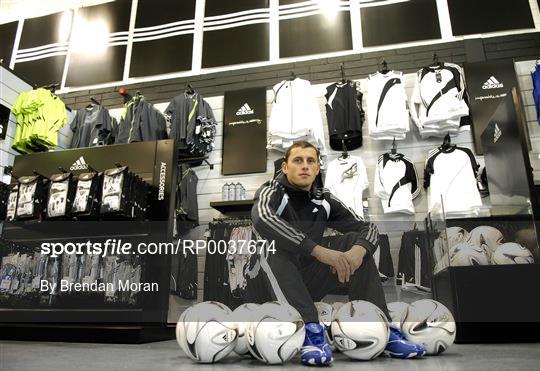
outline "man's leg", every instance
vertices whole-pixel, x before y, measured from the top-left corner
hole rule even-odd
[[[332,352],[324,337],[324,327],[320,325],[317,310],[306,286],[299,268],[298,256],[296,256],[283,252],[276,251],[275,254],[269,254],[265,256],[259,256],[259,268],[257,276],[262,277],[270,294],[270,300],[274,300],[287,303],[297,309],[304,321],[306,334],[301,352],[301,359],[303,364],[308,365],[329,365],[333,360]],[[252,277],[254,276],[255,266],[251,263],[247,274]]]
[[[363,260],[362,264],[354,273],[350,278],[349,287],[349,300],[363,300],[368,301],[376,305],[390,318],[380,278],[375,262],[371,256],[366,256]],[[329,293],[337,287],[339,283],[337,274],[332,274],[329,266],[315,260],[301,271],[313,301],[320,301]],[[348,251],[354,244],[357,237],[355,233],[347,233],[347,234],[329,239],[329,245],[326,247],[339,251]]]
[[[378,271],[374,259],[370,256],[365,256],[361,265],[354,273],[351,278],[349,284],[349,300],[363,300],[368,301],[378,306],[385,314],[389,320],[391,318],[388,311],[385,298],[384,293]],[[320,301],[323,297],[334,289],[338,284],[338,280],[337,275],[332,274],[329,266],[315,260],[302,270],[308,288],[314,301]],[[390,337],[385,352],[393,357],[400,358],[421,358],[426,352],[423,346],[409,342],[403,335],[399,329],[390,326]],[[354,244],[356,237],[354,233],[349,233],[342,236],[331,239],[327,247],[336,250],[345,252],[349,250]]]
[[[250,262],[250,266],[245,274],[249,277],[247,286],[248,296],[248,301],[259,302],[274,300],[287,303],[299,311],[305,323],[312,322],[318,322],[318,314],[304,281],[297,264],[298,257],[286,252],[275,251],[275,253],[271,253],[266,256],[260,255],[257,262]],[[262,288],[266,291],[264,296],[266,300],[261,300],[260,292]],[[256,284],[257,281],[264,284]],[[258,296],[258,300],[253,299]]]

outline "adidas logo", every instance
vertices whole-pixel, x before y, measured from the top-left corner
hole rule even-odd
[[[254,114],[254,110],[252,110],[250,106],[246,103],[236,112],[237,117],[238,116],[245,115],[249,115]]]
[[[88,165],[82,156],[81,156],[78,160],[74,162],[70,168],[70,171],[81,170],[86,170],[89,168]]]
[[[496,143],[502,135],[502,131],[501,130],[498,126],[498,124],[495,124],[494,136],[493,143]]]
[[[493,89],[502,88],[505,86],[497,80],[494,76],[492,76],[483,84],[482,89],[486,90],[489,89]]]

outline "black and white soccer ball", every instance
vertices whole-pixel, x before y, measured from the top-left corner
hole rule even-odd
[[[392,302],[387,304],[388,311],[389,311],[391,323],[394,327],[400,328],[401,324],[407,313],[410,304],[403,302]]]
[[[449,309],[440,302],[430,299],[424,299],[411,303],[401,324],[402,331],[409,341],[423,345],[425,347],[427,354],[432,355],[439,354],[445,351],[453,344],[456,334],[456,324],[453,316]]]
[[[507,264],[534,264],[534,259],[533,255],[530,250],[523,246],[517,243],[509,242],[500,245],[495,251],[491,257],[492,264],[502,265]]]
[[[390,334],[388,320],[382,311],[375,305],[369,302],[360,300],[357,300],[344,304],[337,312],[332,323],[332,332],[334,336],[334,342],[337,348],[343,353],[350,358],[358,360],[370,360],[375,358],[383,352],[388,342]]]
[[[335,317],[335,315],[340,308],[346,303],[343,302],[335,302],[332,304],[333,312],[333,317]]]
[[[335,346],[331,329],[331,325],[333,318],[334,314],[334,310],[333,306],[327,303],[321,302],[314,302],[317,309],[319,317],[319,321],[324,325],[325,329],[325,337],[327,342],[333,351],[335,350]]]
[[[450,227],[446,229],[448,248],[451,248],[456,245],[463,242],[467,241],[469,237],[469,232],[463,228],[461,227]]]
[[[183,312],[180,317],[176,327],[176,336],[178,344],[188,357],[195,361],[202,363],[213,363],[218,361],[225,357],[232,352],[236,344],[237,332],[230,320],[231,310],[223,303],[209,301],[196,304],[190,307]]]
[[[254,313],[254,320],[248,323],[246,330],[247,342],[249,351],[255,358],[264,363],[271,364],[281,364],[286,362],[295,356],[300,350],[303,344],[305,336],[305,325],[299,312],[291,306],[285,303],[275,301],[263,304],[257,307]]]
[[[233,311],[231,316],[231,320],[235,327],[237,331],[237,341],[234,350],[238,355],[245,356],[250,354],[249,351],[247,342],[246,329],[249,323],[256,319],[256,311],[259,305],[252,303],[246,303],[239,306]]]
[[[496,228],[489,226],[480,226],[473,229],[469,234],[468,240],[471,244],[482,247],[486,252],[489,259],[495,251],[504,241],[504,237],[502,233]]]
[[[451,266],[467,266],[488,265],[489,261],[488,257],[486,253],[482,247],[472,244],[468,242],[459,243],[450,249],[449,253]]]

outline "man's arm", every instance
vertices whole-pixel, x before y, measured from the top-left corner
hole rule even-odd
[[[252,211],[252,220],[254,229],[259,235],[270,243],[274,241],[276,249],[283,249],[296,254],[311,255],[312,250],[317,244],[304,234],[282,218],[280,216],[278,211],[281,205],[283,192],[280,191],[279,184],[273,180],[260,187],[255,196],[255,202]]]
[[[353,232],[357,232],[358,236],[357,241],[355,241],[355,245],[359,245],[365,248],[367,253],[371,256],[375,251],[378,244],[378,229],[374,223],[367,222],[357,215],[352,210],[348,208],[336,197],[330,193],[326,193],[329,195],[330,213],[328,223],[328,227],[329,227],[343,233]]]

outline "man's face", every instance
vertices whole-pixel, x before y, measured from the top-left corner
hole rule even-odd
[[[307,191],[311,190],[311,186],[319,172],[320,168],[316,150],[312,148],[303,148],[297,147],[292,149],[287,162],[282,163],[282,171],[287,177],[289,183]]]

